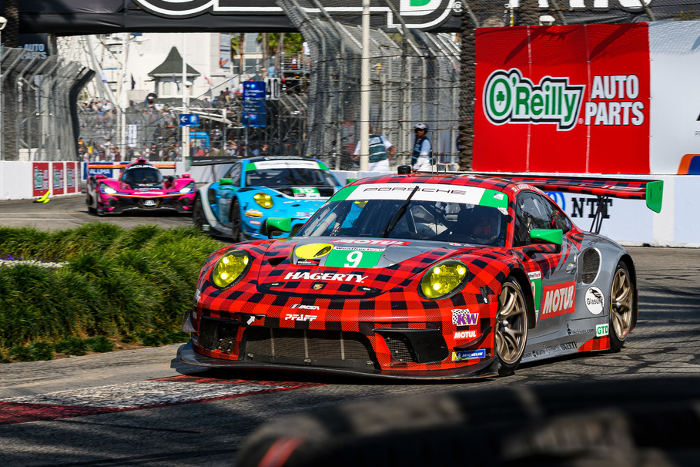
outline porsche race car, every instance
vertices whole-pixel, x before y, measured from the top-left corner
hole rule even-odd
[[[122,169],[118,179],[107,178],[104,174],[90,175],[87,180],[86,201],[89,212],[97,214],[101,216],[107,214],[117,214],[132,210],[150,211],[155,210],[174,210],[180,213],[191,213],[196,190],[195,181],[187,174],[177,177],[170,175],[164,176],[159,169],[164,168],[175,169],[175,163],[150,164],[145,158],[138,158],[134,163],[116,163],[111,165],[97,164],[88,165],[89,169],[95,168],[100,169]]]
[[[203,186],[199,190],[194,203],[193,221],[200,229],[225,237],[229,237],[235,242],[243,240],[268,238],[265,232],[260,230],[268,216],[292,218],[292,233],[299,229],[315,211],[342,186],[325,164],[315,159],[290,156],[291,157],[259,157],[239,160],[216,182]],[[287,237],[288,233],[281,235]]]
[[[268,238],[221,248],[206,261],[199,276],[192,310],[186,314],[182,329],[193,337],[178,350],[179,359],[187,364],[216,367],[346,373],[401,378],[461,378],[511,374],[520,363],[582,352],[621,349],[636,323],[638,306],[635,265],[629,253],[616,242],[597,233],[583,231],[541,190],[587,194],[599,197],[598,217],[608,197],[645,199],[648,207],[659,213],[664,182],[654,181],[449,174],[437,175],[416,173],[382,176],[356,181],[337,192],[287,242]],[[265,224],[272,236],[275,230],[291,231],[291,219],[269,218]]]

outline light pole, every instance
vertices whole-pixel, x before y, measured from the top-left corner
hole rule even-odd
[[[5,27],[7,23],[7,18],[0,16],[0,160],[4,160],[4,127],[3,129],[4,121],[3,123],[4,118],[3,111],[4,111],[3,100],[3,95],[2,88],[4,84],[4,77],[1,70],[1,64],[4,48],[2,44],[2,34],[1,32]]]

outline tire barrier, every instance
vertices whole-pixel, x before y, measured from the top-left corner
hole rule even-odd
[[[238,467],[309,466],[483,466],[664,466],[697,465],[700,452],[700,378],[677,378],[610,381],[523,386],[504,389],[483,389],[350,403],[318,409],[282,418],[265,424],[244,441],[236,461]]]

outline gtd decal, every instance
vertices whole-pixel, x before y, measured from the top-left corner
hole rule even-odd
[[[497,125],[512,123],[556,124],[558,130],[569,130],[575,127],[584,95],[585,85],[574,85],[569,83],[568,77],[558,78],[547,76],[543,77],[538,85],[523,77],[519,69],[514,68],[507,71],[503,70],[496,70],[489,77],[484,88],[483,103],[485,114],[492,123]]]
[[[544,302],[541,314],[541,319],[551,318],[552,317],[574,312],[575,283],[571,282],[554,286],[546,287],[544,289]]]
[[[645,117],[642,111],[645,107],[643,101],[633,101],[639,96],[640,90],[639,79],[636,75],[597,75],[593,77],[590,99],[604,99],[608,101],[590,102],[585,103],[585,125],[624,126],[632,125],[639,126],[644,123]]]

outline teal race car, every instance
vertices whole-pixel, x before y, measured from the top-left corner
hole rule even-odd
[[[194,202],[193,213],[193,223],[204,231],[223,237],[230,237],[234,242],[267,238],[267,233],[260,230],[268,217],[286,217],[292,219],[292,231],[282,236],[293,235],[342,185],[325,164],[315,159],[299,157],[256,157],[236,161],[218,181],[199,188]]]

